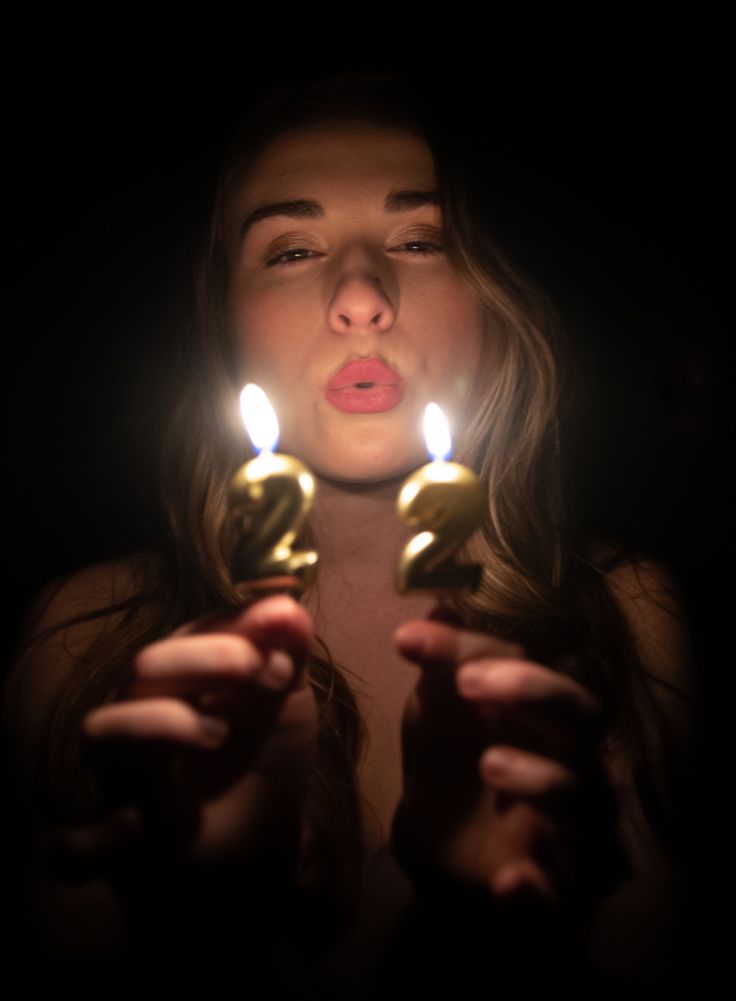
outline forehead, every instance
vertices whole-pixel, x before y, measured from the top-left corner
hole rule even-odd
[[[352,122],[344,125],[318,125],[302,128],[272,140],[249,167],[239,185],[235,198],[238,209],[242,211],[267,201],[289,197],[300,198],[319,193],[321,201],[352,194],[369,194],[372,190],[382,200],[391,188],[412,187],[430,190],[436,186],[436,173],[430,149],[421,137],[396,127],[367,123]]]

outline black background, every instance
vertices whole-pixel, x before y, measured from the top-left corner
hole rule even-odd
[[[556,302],[570,334],[575,378],[574,412],[566,430],[576,502],[590,532],[630,543],[671,565],[684,585],[694,630],[703,698],[702,819],[694,817],[712,873],[727,862],[723,802],[730,778],[732,495],[729,488],[732,401],[730,340],[731,236],[729,138],[732,32],[721,6],[702,5],[666,19],[611,7],[587,18],[497,13],[481,28],[469,13],[431,24],[423,10],[397,24],[394,12],[373,8],[316,20],[291,13],[251,22],[213,11],[189,23],[154,24],[126,8],[88,18],[28,13],[10,19],[4,74],[6,309],[4,337],[6,412],[8,647],[12,646],[17,618],[38,586],[61,573],[147,545],[160,529],[151,486],[168,349],[178,316],[176,307],[220,148],[257,86],[352,68],[395,68],[426,84],[456,122],[487,176],[487,206],[500,240]]]

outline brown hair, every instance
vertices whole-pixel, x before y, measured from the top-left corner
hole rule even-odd
[[[673,832],[670,798],[646,782],[653,773],[640,705],[658,712],[649,676],[637,655],[627,624],[605,585],[605,572],[624,560],[624,551],[613,552],[606,566],[590,561],[576,534],[566,495],[560,436],[564,342],[554,310],[544,294],[517,271],[484,230],[449,133],[440,126],[418,92],[393,75],[357,73],[292,85],[260,96],[227,151],[214,198],[214,209],[196,280],[196,304],[162,455],[160,487],[170,526],[161,561],[142,569],[141,587],[134,596],[86,617],[124,611],[123,621],[99,637],[77,665],[78,686],[65,689],[56,706],[39,775],[43,797],[60,816],[84,815],[94,801],[94,789],[81,781],[78,732],[82,715],[123,688],[133,654],[149,641],[210,610],[239,602],[228,575],[233,531],[227,520],[226,490],[232,471],[244,460],[246,444],[236,413],[236,366],[223,312],[228,280],[223,216],[230,192],[253,157],[275,136],[308,123],[364,120],[396,125],[425,137],[435,157],[448,249],[456,266],[485,304],[500,360],[458,447],[458,459],[473,467],[488,487],[489,506],[481,529],[467,546],[467,554],[485,568],[479,592],[454,599],[454,607],[469,627],[517,638],[535,659],[573,674],[600,698],[608,718],[608,745],[622,743],[656,831],[665,839]],[[316,883],[349,902],[357,885],[362,853],[356,770],[363,744],[362,723],[344,672],[318,643],[309,673],[320,706],[320,732],[309,860]]]

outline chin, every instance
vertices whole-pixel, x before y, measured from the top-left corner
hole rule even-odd
[[[406,422],[394,420],[377,420],[335,421],[332,426],[309,427],[306,433],[285,434],[278,449],[299,457],[315,474],[331,480],[349,482],[380,482],[404,476],[430,460],[422,436],[408,433]]]
[[[393,480],[407,475],[429,460],[426,456],[407,456],[402,459],[395,456],[357,456],[353,452],[342,459],[337,456],[331,456],[329,461],[319,461],[307,462],[313,472],[322,477],[336,481],[360,483],[377,483]]]

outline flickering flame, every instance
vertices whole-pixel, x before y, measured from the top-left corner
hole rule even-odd
[[[240,393],[240,408],[243,421],[246,429],[255,449],[261,452],[273,452],[278,441],[279,433],[279,427],[276,415],[264,391],[255,384],[247,384]]]
[[[452,445],[447,421],[440,407],[434,403],[429,403],[425,409],[424,420],[424,431],[427,448],[435,461],[448,459],[451,452]]]

